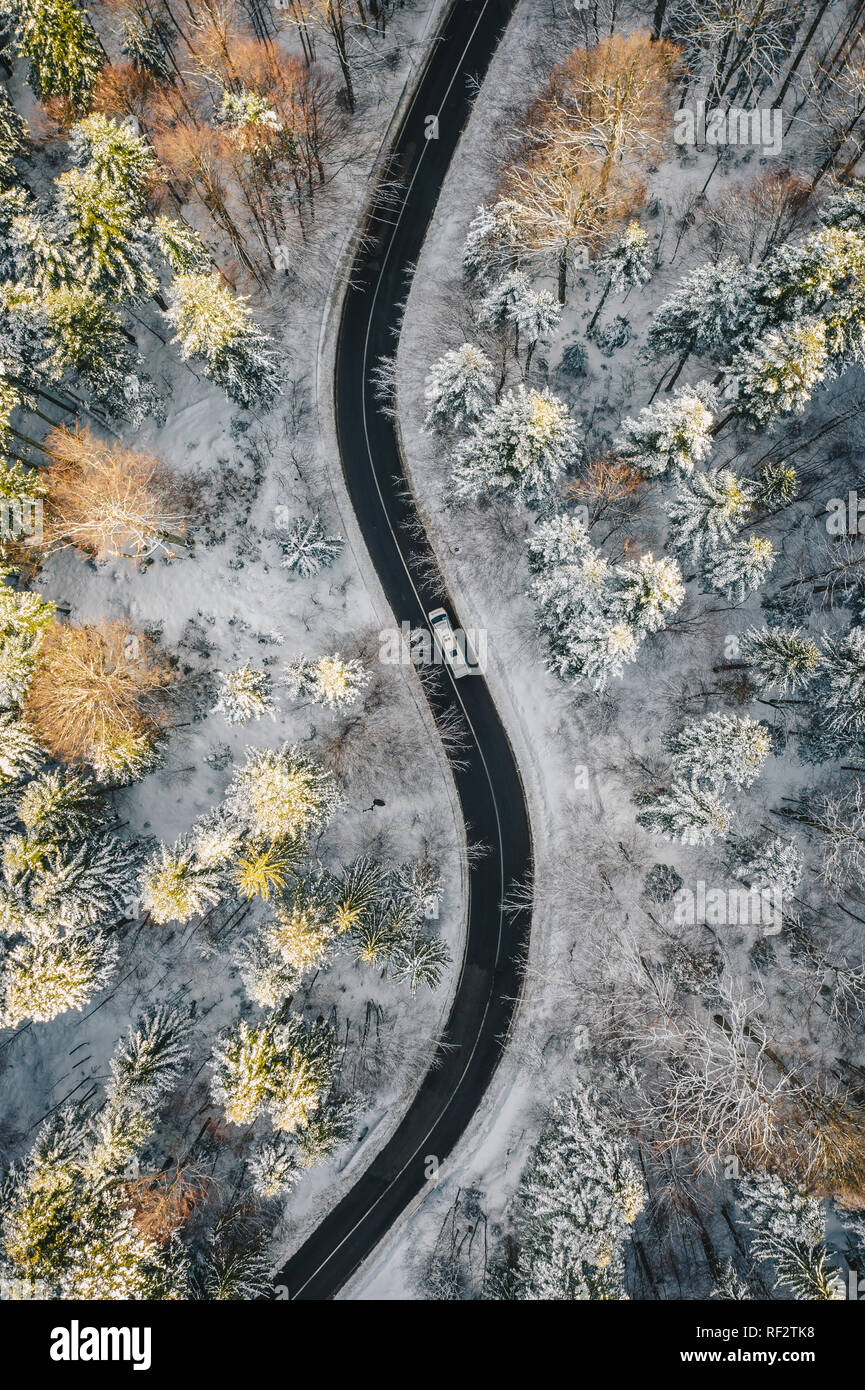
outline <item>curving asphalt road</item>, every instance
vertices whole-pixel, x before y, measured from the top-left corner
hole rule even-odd
[[[462,811],[471,839],[491,846],[492,852],[470,868],[467,937],[457,990],[436,1057],[396,1132],[367,1170],[274,1279],[296,1299],[327,1299],[335,1294],[427,1181],[427,1159],[444,1160],[467,1127],[496,1069],[521,988],[520,961],[529,935],[530,913],[504,914],[501,899],[514,882],[528,882],[533,856],[528,816],[517,765],[485,679],[476,674],[455,682],[448,671],[429,701],[437,721],[445,710],[456,710],[468,731],[467,767],[453,769]],[[456,628],[463,625],[449,598],[441,599],[418,567],[418,515],[408,490],[396,430],[376,399],[370,374],[379,356],[394,354],[409,274],[418,259],[442,184],[472,104],[469,78],[482,79],[517,0],[455,0],[441,26],[393,146],[387,179],[400,181],[401,204],[384,194],[374,206],[352,268],[340,323],[335,366],[335,403],[340,454],[346,482],[364,539],[397,622],[425,628],[427,611],[444,603]],[[429,115],[438,116],[438,139],[424,138]]]

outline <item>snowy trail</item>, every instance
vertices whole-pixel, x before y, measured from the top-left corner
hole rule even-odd
[[[439,689],[428,694],[436,722],[458,717],[466,731],[467,747],[453,771],[469,841],[488,845],[491,852],[470,866],[466,946],[453,1005],[432,1065],[394,1135],[358,1181],[274,1279],[294,1298],[321,1299],[333,1296],[445,1160],[475,1113],[499,1062],[521,990],[520,969],[530,929],[530,912],[506,913],[501,904],[511,886],[530,882],[532,847],[526,802],[514,756],[485,679],[477,674],[456,683],[447,671]],[[340,454],[348,491],[373,564],[399,627],[426,628],[426,612],[443,603],[457,628],[466,627],[418,557],[422,526],[408,488],[396,426],[376,400],[372,372],[380,356],[394,354],[408,275],[416,263],[454,150],[471,111],[473,85],[483,78],[516,0],[456,0],[443,20],[393,145],[385,187],[380,188],[352,266],[339,327],[334,387]],[[399,180],[401,202],[393,198],[393,181]]]

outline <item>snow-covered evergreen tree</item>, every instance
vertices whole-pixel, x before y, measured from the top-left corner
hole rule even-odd
[[[727,372],[726,392],[734,400],[734,409],[756,428],[763,428],[772,423],[778,415],[802,411],[816,386],[825,379],[831,369],[825,322],[812,318],[777,329],[771,329],[758,341],[753,349],[743,349]]]
[[[539,608],[541,629],[550,641],[550,666],[564,679],[588,679],[599,689],[611,677],[620,676],[625,663],[634,659],[645,633],[658,630],[682,601],[685,593],[677,563],[666,558],[655,559],[650,553],[614,568],[589,541],[585,527],[579,519],[563,513],[538,527],[529,544],[529,565],[533,575],[531,594]]]
[[[463,254],[463,268],[467,277],[476,281],[483,287],[498,275],[516,268],[520,253],[525,244],[525,209],[515,200],[503,199],[490,206],[481,205],[470,225]]]
[[[648,234],[636,219],[632,219],[621,234],[599,253],[594,263],[597,273],[607,280],[613,293],[618,294],[631,287],[642,286],[648,282],[652,273],[652,253]]]
[[[736,257],[728,257],[716,263],[700,266],[688,273],[677,288],[663,303],[653,317],[647,340],[649,348],[660,354],[708,356],[728,361],[735,357],[742,343],[751,339],[756,297],[761,280],[759,268],[744,266]]]
[[[816,760],[836,758],[846,751],[858,749],[865,737],[865,628],[853,625],[846,634],[824,636],[821,659],[816,678],[810,684],[807,691],[810,725],[803,735],[805,745]]]
[[[173,273],[205,273],[211,269],[211,259],[197,232],[189,224],[161,215],[153,219],[151,231],[159,251]]]
[[[296,572],[304,578],[312,578],[334,562],[341,552],[344,543],[341,537],[331,537],[326,534],[320,518],[315,515],[310,518],[298,518],[289,525],[285,536],[279,538],[283,554],[280,566]]]
[[[255,835],[275,840],[284,838],[293,841],[322,830],[340,804],[340,795],[332,774],[294,747],[287,744],[278,750],[248,750],[246,764],[235,773],[227,794],[227,802],[240,823],[244,825]]]
[[[721,791],[729,782],[736,788],[751,786],[771,750],[771,738],[767,727],[746,716],[736,716],[720,712],[688,723],[668,735],[663,742],[671,754],[675,775]]]
[[[88,172],[99,185],[122,193],[136,214],[144,213],[147,185],[155,167],[154,157],[146,138],[138,133],[129,122],[121,122],[100,112],[84,117],[70,132],[70,151],[76,165]]]
[[[55,1111],[40,1128],[31,1151],[7,1174],[0,1223],[0,1270],[5,1278],[21,1281],[32,1297],[57,1299],[136,1300],[182,1299],[188,1295],[188,1258],[175,1235],[162,1242],[138,1229],[126,1181],[128,1167],[156,1125],[156,1108],[177,1078],[178,1055],[173,1055],[157,1084],[151,1056],[146,1084],[140,1088],[112,1085],[104,1105],[94,1113],[68,1104]],[[128,1059],[137,1048],[132,1039],[146,1036],[147,1020],[141,1021],[115,1055],[112,1076],[135,1074],[120,1058]]]
[[[733,858],[733,868],[736,875],[746,885],[759,891],[767,890],[779,894],[785,902],[792,897],[802,878],[804,863],[804,856],[795,844],[778,836],[761,841],[746,840],[736,846]]]
[[[561,316],[561,306],[553,295],[546,291],[535,291],[528,276],[523,271],[514,271],[492,284],[484,296],[478,310],[478,320],[481,325],[496,328],[513,328],[515,349],[518,353],[521,343],[527,348],[527,367],[538,341],[547,337],[556,328]]]
[[[221,682],[218,700],[214,706],[214,712],[222,714],[229,724],[245,723],[251,718],[260,719],[263,715],[272,713],[275,707],[271,677],[266,671],[255,671],[248,662],[233,671],[219,673]]]
[[[13,184],[17,181],[17,174],[13,159],[23,150],[26,137],[26,127],[5,90],[0,88],[0,189]]]
[[[603,1126],[599,1097],[593,1091],[580,1089],[557,1099],[526,1167],[516,1197],[516,1234],[519,1247],[515,1296],[526,1300],[589,1300],[624,1299],[622,1245],[628,1238],[630,1228],[646,1203],[642,1180],[624,1142]]]
[[[268,339],[255,323],[244,299],[236,296],[218,275],[189,271],[175,275],[170,288],[170,300],[167,318],[176,331],[175,342],[179,343],[184,358],[201,358],[206,372],[236,404],[246,408],[269,408],[278,393],[278,360]]]
[[[369,669],[361,660],[352,658],[345,659],[338,652],[315,660],[300,658],[284,666],[284,677],[291,699],[306,698],[334,709],[343,710],[357,703],[371,678]]]
[[[750,628],[740,638],[739,653],[760,689],[776,688],[781,694],[799,689],[814,679],[821,662],[821,652],[814,640],[803,634],[799,628],[789,629],[765,628]]]
[[[31,917],[34,929],[30,936],[18,939],[3,956],[0,972],[0,1027],[16,1027],[26,1021],[48,1021],[71,1009],[80,1010],[114,976],[118,961],[118,944],[89,928],[66,930]]]
[[[426,380],[424,395],[427,407],[425,422],[426,429],[442,433],[459,432],[476,423],[493,401],[495,386],[492,364],[486,354],[470,343],[464,343],[460,348],[447,351],[432,366]]]
[[[711,451],[716,396],[711,387],[703,385],[698,388],[684,387],[677,390],[669,400],[658,401],[642,409],[638,417],[625,419],[614,445],[619,455],[649,476],[661,476],[673,468],[689,474]]]
[[[455,498],[466,501],[486,492],[496,492],[542,511],[549,507],[566,468],[577,459],[581,445],[581,430],[571,418],[567,405],[544,388],[541,392],[520,385],[516,392],[508,391],[456,449],[451,479]]]
[[[105,59],[96,35],[85,12],[72,0],[14,0],[15,40],[17,49],[29,63],[28,82],[39,99],[55,96],[64,97],[77,110],[85,107]]]
[[[776,555],[773,544],[767,537],[753,536],[745,540],[734,540],[716,553],[703,557],[701,574],[708,588],[724,595],[729,603],[738,604],[762,586],[774,566]]]
[[[421,930],[401,934],[390,957],[390,972],[397,981],[408,980],[412,995],[416,994],[422,984],[433,991],[438,987],[444,970],[451,963],[451,955],[444,941],[439,936],[431,936]]]
[[[751,1250],[756,1259],[774,1264],[775,1288],[788,1290],[796,1300],[843,1300],[846,1296],[845,1281],[838,1265],[832,1263],[826,1243],[826,1219],[821,1203],[801,1190],[787,1185],[775,1174],[762,1174],[741,1181],[737,1187],[738,1202],[752,1236]]]
[[[0,574],[0,701],[5,705],[19,705],[24,699],[35,669],[35,663],[42,635],[55,619],[55,605],[33,591],[13,589]]]
[[[685,592],[678,563],[666,557],[655,559],[650,551],[635,560],[627,561],[616,568],[612,582],[612,588],[621,609],[621,615],[628,624],[637,629],[652,632],[660,630],[669,616],[679,608],[684,600]]]
[[[267,1113],[276,1129],[289,1133],[305,1128],[326,1099],[333,1084],[335,1061],[335,1038],[327,1024],[305,1024],[300,1015],[291,1015],[286,1022],[277,1022],[274,1016],[255,1028],[242,1021],[221,1039],[214,1050],[212,1091],[215,1101],[223,1105],[228,1123],[242,1125],[249,1124],[260,1115]]]
[[[849,182],[837,185],[832,194],[821,203],[817,210],[817,216],[824,226],[848,230],[861,235],[865,234],[865,179],[853,178]]]
[[[141,876],[142,907],[159,923],[171,921],[185,922],[221,901],[228,889],[230,869],[240,850],[243,835],[239,828],[216,816],[204,820],[172,847],[160,845],[143,869]]]
[[[755,488],[753,484],[726,468],[711,472],[696,471],[689,478],[680,480],[674,496],[667,501],[666,508],[671,530],[670,539],[674,550],[695,559],[732,541],[747,520],[754,503]]]
[[[191,1030],[189,1017],[176,1005],[161,1003],[152,1006],[140,1017],[117,1047],[110,1063],[111,1081],[107,1096],[112,1105],[128,1110],[154,1111],[180,1081],[189,1050],[188,1043]]]
[[[648,831],[688,845],[702,845],[727,832],[732,822],[732,811],[716,791],[683,778],[673,781],[669,787],[654,795],[640,799],[636,820]]]
[[[153,296],[159,285],[151,263],[151,240],[140,219],[140,209],[125,189],[107,180],[96,164],[73,168],[60,175],[56,182],[65,243],[86,287],[109,302],[118,303],[125,299],[143,301]]]
[[[282,1133],[259,1143],[251,1157],[249,1167],[253,1190],[261,1199],[268,1200],[281,1197],[295,1185],[300,1175],[294,1147]]]
[[[21,781],[26,775],[35,772],[45,755],[28,725],[9,710],[0,712],[0,788],[6,789],[7,784]]]

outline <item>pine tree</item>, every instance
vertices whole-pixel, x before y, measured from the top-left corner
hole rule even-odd
[[[556,327],[561,317],[561,307],[549,291],[535,291],[528,277],[523,271],[514,271],[492,285],[482,299],[478,312],[478,322],[482,325],[500,329],[512,327],[515,331],[515,344],[518,352],[520,341],[528,348],[527,367],[538,341],[548,336]]]
[[[70,132],[70,150],[74,163],[106,190],[122,193],[134,214],[140,216],[145,210],[147,185],[155,170],[155,161],[147,140],[127,122],[120,122],[101,113],[94,113],[81,120]]]
[[[604,289],[588,327],[587,331],[590,335],[610,292],[618,294],[629,288],[642,286],[648,282],[653,272],[652,255],[648,234],[634,218],[628,224],[624,231],[599,254],[595,261],[595,268],[599,276],[606,281]]]
[[[273,1138],[262,1141],[253,1152],[249,1166],[253,1190],[263,1201],[281,1197],[295,1185],[300,1175],[294,1149],[282,1134],[278,1134]]]
[[[753,484],[725,468],[710,473],[697,471],[689,478],[680,480],[674,496],[665,505],[671,529],[671,544],[676,551],[695,559],[732,541],[747,520],[754,503],[755,489]]]
[[[160,253],[174,274],[193,273],[205,273],[211,270],[211,258],[196,231],[186,223],[161,215],[153,219],[151,231]]]
[[[281,567],[297,572],[303,579],[313,577],[332,564],[339,555],[344,543],[341,537],[327,537],[320,518],[315,515],[310,519],[298,518],[289,525],[285,538],[279,538],[283,553]]]
[[[331,895],[332,920],[337,934],[351,930],[372,912],[382,896],[384,884],[381,866],[374,860],[368,857],[361,857],[345,868],[339,880],[333,885]]]
[[[711,1296],[724,1301],[753,1301],[754,1295],[751,1287],[746,1280],[741,1277],[734,1267],[732,1260],[728,1260],[716,1280]]]
[[[55,605],[33,591],[16,591],[5,582],[0,573],[0,699],[4,705],[19,705],[24,699],[35,670],[36,660],[43,636],[55,619]]]
[[[166,316],[176,331],[175,342],[180,343],[183,358],[200,357],[203,361],[205,371],[235,403],[245,408],[269,408],[278,393],[278,365],[276,356],[266,337],[255,323],[244,299],[233,295],[217,274],[186,272],[175,275],[171,285],[169,309]]]
[[[291,900],[278,908],[275,921],[267,931],[268,945],[299,978],[324,967],[331,955],[336,941],[336,931],[327,903],[307,887],[302,887],[293,894]]]
[[[171,48],[171,29],[169,23],[159,15],[154,18],[133,15],[122,20],[122,38],[121,51],[137,71],[150,74],[162,81],[171,81],[172,71],[168,55]]]
[[[39,360],[26,362],[25,367],[31,377],[61,381],[68,372],[77,373],[96,404],[115,418],[128,420],[136,428],[148,417],[158,420],[164,418],[155,388],[141,369],[140,359],[125,337],[117,310],[102,297],[83,284],[64,284],[41,294],[34,289],[18,285],[4,296],[7,309],[25,330],[29,340],[35,338],[43,345]]]
[[[824,226],[848,230],[860,235],[865,234],[865,180],[854,178],[848,183],[838,185],[835,190],[821,205],[817,210],[817,216]]]
[[[252,932],[241,944],[236,957],[236,961],[246,995],[256,1004],[265,1009],[279,1008],[294,992],[299,982],[299,976],[274,947],[266,930]]]
[[[848,749],[856,748],[865,734],[865,628],[853,625],[844,636],[825,635],[822,658],[817,677],[808,690],[811,726],[806,736],[813,742],[815,756],[821,751],[826,758],[838,756]]]
[[[761,467],[759,476],[754,483],[754,503],[756,507],[770,511],[778,510],[789,505],[798,497],[799,486],[796,470],[784,461],[775,462],[768,459]]]
[[[14,270],[19,279],[42,294],[71,283],[79,273],[80,269],[73,251],[65,241],[63,228],[59,226],[57,217],[44,217],[36,206],[31,206],[12,219],[9,232],[9,244],[14,250]]]
[[[425,421],[426,429],[444,433],[452,431],[459,432],[476,423],[492,403],[495,387],[492,365],[485,353],[466,342],[460,348],[446,352],[432,366],[426,380],[425,395],[427,410]]]
[[[221,687],[213,712],[222,714],[228,724],[242,724],[253,718],[260,719],[263,715],[272,713],[275,707],[271,678],[267,672],[253,670],[248,662],[234,671],[220,673]]]
[[[787,1186],[773,1173],[742,1180],[738,1185],[737,1196],[747,1224],[753,1235],[751,1249],[756,1259],[771,1261],[775,1269],[775,1288],[788,1289],[796,1300],[843,1300],[846,1295],[843,1275],[836,1265],[831,1264],[825,1238],[825,1216],[820,1202],[794,1187]]]
[[[232,1124],[249,1124],[260,1114],[268,1113],[275,1128],[289,1134],[305,1128],[326,1098],[333,1084],[334,1066],[334,1034],[327,1024],[306,1025],[299,1015],[291,1015],[286,1023],[277,1023],[274,1017],[254,1029],[243,1020],[218,1043],[213,1056],[213,1096],[225,1109],[226,1119]]]
[[[200,853],[200,844],[194,835],[180,840],[172,847],[161,845],[144,869],[141,878],[142,906],[160,924],[171,921],[185,922],[221,901],[226,892],[226,866],[223,860]]]
[[[719,262],[698,267],[687,274],[679,286],[663,303],[653,317],[647,340],[648,347],[659,355],[666,354],[708,356],[730,362],[735,357],[743,343],[750,342],[755,313],[755,302],[762,278],[759,268],[743,265],[736,257],[729,257]]]
[[[240,823],[246,825],[253,834],[275,840],[284,838],[292,842],[323,829],[340,804],[340,796],[332,774],[287,743],[281,750],[248,750],[246,764],[236,772],[226,797]]]
[[[352,1100],[337,1100],[332,1096],[311,1118],[307,1126],[296,1134],[295,1145],[298,1163],[306,1169],[326,1158],[351,1137],[358,1109],[357,1104]]]
[[[333,709],[344,710],[357,703],[370,680],[370,672],[363,662],[357,659],[345,659],[338,653],[313,660],[301,658],[284,666],[284,676],[289,695],[291,699],[307,698]]]
[[[289,884],[298,877],[298,843],[288,840],[265,841],[251,841],[245,853],[239,857],[232,876],[237,890],[246,899],[259,897],[268,902],[270,897],[285,892]]]
[[[644,1185],[624,1143],[603,1128],[599,1098],[592,1090],[576,1090],[554,1102],[543,1131],[530,1156],[515,1199],[518,1252],[515,1296],[527,1300],[586,1300],[624,1299],[622,1246],[645,1203]]]
[[[30,1288],[27,1296],[56,1299],[137,1300],[183,1299],[188,1293],[188,1259],[175,1234],[162,1243],[138,1230],[125,1179],[127,1166],[154,1128],[155,1117],[149,1104],[131,1109],[110,1096],[103,1108],[95,1114],[65,1104],[43,1124],[29,1153],[11,1170],[5,1186],[0,1238],[6,1272]]]
[[[744,348],[735,364],[727,372],[727,393],[734,400],[734,407],[755,429],[771,425],[778,415],[802,411],[816,387],[831,371],[824,321],[812,319],[779,329],[772,329],[750,350]]]
[[[480,206],[470,225],[463,254],[463,268],[467,277],[478,282],[482,288],[498,274],[515,269],[520,254],[526,244],[524,226],[526,210],[515,200],[503,199],[490,206]]]
[[[111,1076],[108,1098],[113,1107],[149,1111],[156,1109],[179,1082],[188,1056],[188,1043],[191,1030],[189,1017],[181,1012],[177,1006],[161,1003],[150,1007],[140,1018],[116,1049],[110,1064]]]
[[[642,409],[638,417],[625,419],[614,446],[621,457],[650,476],[660,476],[673,467],[688,473],[710,453],[712,442],[713,411],[716,401],[713,390],[705,385],[698,388],[679,388],[670,400],[657,402]]]
[[[655,559],[649,551],[636,560],[630,561],[616,568],[613,583],[615,592],[621,604],[621,614],[627,623],[637,629],[652,632],[660,630],[664,625],[667,617],[681,606],[685,593],[680,570],[676,561],[665,557]]]
[[[567,405],[545,389],[539,392],[521,385],[515,394],[509,390],[456,449],[451,477],[455,498],[467,501],[488,490],[516,499],[537,510],[549,508],[565,469],[578,457],[581,440],[580,428],[571,420]]]
[[[5,789],[11,783],[19,782],[26,776],[35,772],[44,758],[44,754],[30,728],[11,711],[0,711],[0,788]]]
[[[89,779],[69,771],[58,769],[40,775],[30,782],[22,792],[18,801],[17,814],[32,839],[44,846],[58,846],[67,841],[87,838],[107,824],[103,792]]]
[[[640,800],[641,809],[636,816],[637,822],[650,832],[687,845],[702,845],[727,832],[732,822],[732,811],[717,792],[685,779],[672,781],[669,788]]]
[[[56,179],[58,205],[63,222],[64,238],[88,288],[111,304],[125,300],[143,301],[152,297],[158,288],[158,281],[151,264],[151,243],[146,228],[141,224],[138,200],[127,191],[126,185],[115,184],[103,171],[110,163],[106,153],[105,161],[66,171]]]
[[[675,775],[722,791],[728,782],[737,788],[751,786],[771,750],[771,738],[767,727],[747,717],[715,712],[701,720],[691,721],[668,735],[663,742],[672,756]]]
[[[632,219],[621,234],[600,253],[595,261],[595,268],[599,275],[606,279],[612,291],[618,294],[632,286],[638,287],[648,283],[652,273],[652,256],[648,233],[637,220]]]
[[[210,1301],[255,1301],[263,1298],[271,1287],[272,1260],[268,1253],[268,1242],[257,1224],[238,1218],[229,1207],[228,1213],[220,1218],[208,1234],[205,1250],[199,1254],[198,1268],[194,1272],[193,1287],[196,1297]]]
[[[54,96],[65,97],[76,110],[86,106],[104,61],[103,53],[86,13],[71,0],[15,0],[15,37],[17,49],[29,63],[28,80],[36,96],[42,99]]]
[[[24,148],[26,136],[26,127],[5,90],[0,88],[0,189],[17,182],[17,174],[13,160]]]
[[[734,540],[728,546],[703,560],[702,575],[708,588],[723,594],[728,602],[735,604],[742,603],[748,595],[760,588],[773,568],[776,556],[772,542],[765,537],[753,536],[746,540]]]
[[[3,959],[0,974],[0,1027],[16,1027],[26,1021],[48,1021],[71,1009],[81,1010],[100,989],[106,986],[116,971],[118,959],[118,944],[89,929],[78,929],[61,933],[46,922],[41,925],[43,929],[13,945]]]
[[[736,846],[733,861],[735,875],[750,888],[780,894],[782,900],[790,900],[802,878],[804,865],[804,856],[794,843],[776,836],[762,842],[752,840],[743,842]]]
[[[441,937],[427,935],[419,930],[401,934],[390,957],[390,970],[396,981],[408,980],[413,997],[421,984],[434,991],[440,983],[443,972],[451,962],[451,954]]]
[[[636,657],[638,641],[635,631],[624,619],[611,589],[611,566],[589,541],[583,523],[564,513],[538,526],[529,544],[529,566],[533,575],[531,594],[539,609],[541,629],[549,640],[549,665],[564,679],[588,679],[599,689],[609,678],[619,676],[626,662]]]
[[[815,678],[822,659],[819,647],[810,637],[803,636],[799,628],[788,630],[768,628],[750,628],[741,636],[738,653],[761,690],[775,688],[782,694],[802,688]]]

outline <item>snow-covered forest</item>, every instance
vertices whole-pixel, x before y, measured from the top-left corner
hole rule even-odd
[[[865,433],[865,0],[519,0],[474,105],[405,295],[399,344],[372,366],[442,582],[483,638],[487,680],[520,767],[531,824],[535,873],[510,887],[506,913],[532,907],[521,998],[493,1080],[461,1140],[341,1292],[352,1299],[842,1301],[865,1288]],[[463,733],[436,727],[413,664],[384,657],[383,638],[399,640],[344,486],[332,406],[335,314],[375,174],[397,210],[402,184],[381,161],[445,5],[423,0],[0,0],[0,1179],[0,1297],[18,1299],[257,1300],[391,1136],[428,1069],[461,976],[470,865],[489,851],[463,822],[453,779]]]
[[[0,562],[0,800],[3,838],[0,883],[1,1286],[3,1298],[249,1300],[270,1292],[275,1270],[380,1146],[428,1065],[448,1003],[458,949],[465,847],[449,772],[414,672],[377,659],[386,614],[359,557],[317,386],[329,298],[387,128],[436,11],[384,0],[261,2],[15,0],[0,7]]]
[[[514,892],[514,904],[534,899],[519,1025],[476,1122],[430,1197],[402,1220],[345,1295],[388,1298],[404,1280],[420,1298],[830,1300],[856,1297],[863,1265],[865,997],[862,834],[865,737],[861,467],[865,300],[865,183],[862,178],[865,53],[860,3],[530,4],[523,0],[480,93],[411,287],[393,376],[412,480],[452,594],[488,629],[489,678],[525,776],[536,847],[535,881]]]

